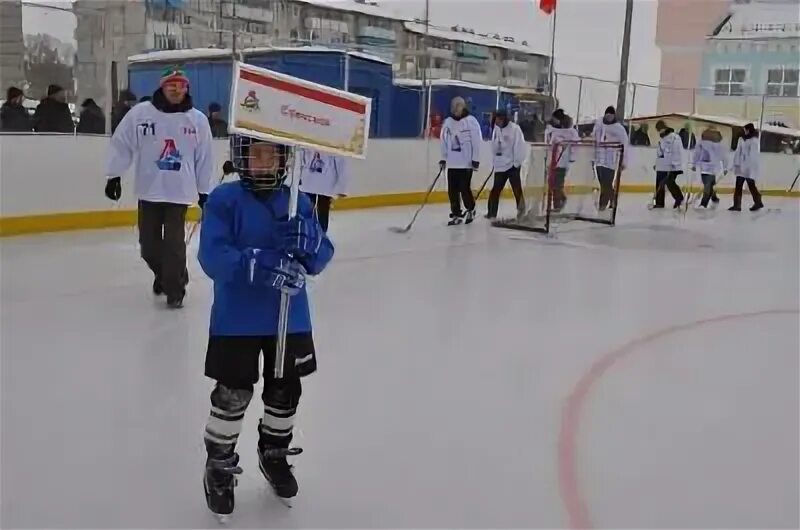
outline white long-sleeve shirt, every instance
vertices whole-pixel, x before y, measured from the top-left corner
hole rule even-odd
[[[347,195],[349,177],[347,172],[346,159],[341,157],[324,153],[309,149],[301,149],[297,160],[300,165],[300,188],[302,192],[331,197]]]
[[[208,194],[211,190],[214,168],[212,135],[208,121],[203,113],[193,108],[186,112],[168,113],[161,112],[149,102],[143,102],[132,108],[119,124],[110,141],[106,174],[110,177],[123,176],[133,162],[134,166],[134,189],[137,199],[154,202],[165,202],[190,205],[198,200],[198,194]]]
[[[441,159],[446,161],[447,167],[454,169],[472,168],[472,163],[481,161],[480,151],[482,144],[482,135],[480,125],[476,118],[470,114],[458,120],[448,117],[444,122],[441,132]]]
[[[740,138],[733,159],[733,168],[735,176],[757,180],[760,172],[760,140],[757,136],[749,139]]]
[[[580,136],[576,128],[556,128],[548,125],[545,132],[545,142],[552,144],[564,142],[580,142]],[[557,163],[557,167],[563,169],[568,169],[571,163],[575,161],[575,151],[571,144],[558,153],[559,157]]]
[[[683,171],[684,167],[683,156],[683,145],[680,137],[676,132],[671,132],[659,140],[656,150],[656,155],[655,168],[657,172],[668,172]]]
[[[623,166],[629,166],[630,147],[628,135],[622,123],[616,122],[606,125],[601,117],[595,124],[592,133],[594,142],[601,143],[618,143],[623,145]],[[593,158],[595,165],[616,170],[618,162],[618,149],[608,147],[596,146],[593,150]]]
[[[717,175],[721,170],[726,172],[729,168],[729,149],[720,142],[715,142],[708,140],[701,140],[695,147],[692,164],[701,174]]]
[[[507,171],[513,167],[521,168],[528,154],[529,150],[522,131],[520,127],[514,122],[510,122],[504,127],[494,126],[492,140],[493,164],[495,172],[503,172]]]

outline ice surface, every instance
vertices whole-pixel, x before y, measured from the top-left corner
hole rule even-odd
[[[732,214],[722,209],[704,218],[690,210],[685,219],[667,211],[647,211],[647,196],[624,197],[616,228],[574,222],[561,226],[553,238],[491,228],[484,220],[448,229],[444,207],[427,207],[409,235],[391,234],[386,227],[406,225],[413,208],[332,213],[332,235],[338,247],[333,265],[312,286],[320,372],[305,380],[296,442],[306,450],[295,462],[301,492],[290,511],[269,494],[256,466],[255,441],[261,402],[253,399],[239,447],[244,468],[231,527],[288,528],[498,528],[565,527],[584,520],[597,527],[798,527],[798,360],[800,333],[798,318],[800,210],[797,202],[766,198],[780,212]],[[9,528],[178,528],[217,527],[205,506],[201,482],[204,458],[202,437],[211,383],[202,376],[211,288],[192,254],[190,291],[183,311],[168,311],[150,295],[151,277],[138,256],[135,230],[127,229],[3,239],[2,250],[2,525]],[[573,432],[562,432],[566,404],[581,402]],[[574,442],[574,487],[569,487],[569,453],[558,450],[565,436]],[[722,315],[730,318],[683,329],[668,328]],[[735,316],[780,309],[790,312]],[[508,200],[501,215],[512,213]]]

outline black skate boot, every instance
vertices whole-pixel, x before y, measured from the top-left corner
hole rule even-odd
[[[226,457],[219,454],[215,455],[211,452],[207,460],[203,483],[208,508],[223,522],[234,510],[234,489],[237,483],[236,475],[241,474],[243,470],[238,466],[239,454],[233,453]]]
[[[466,211],[465,220],[465,224],[471,224],[475,218],[476,214],[475,210],[473,208],[472,210],[468,210]]]
[[[292,467],[286,460],[287,456],[294,456],[303,453],[301,448],[287,448],[291,438],[282,439],[272,436],[263,431],[261,425],[259,425],[258,457],[260,470],[274,491],[277,497],[284,501],[287,506],[291,506],[289,500],[297,495],[299,487],[292,471]]]
[[[749,211],[754,212],[755,212],[762,209],[764,207],[763,203],[760,202],[755,204],[749,209]]]
[[[448,226],[454,226],[462,224],[464,220],[463,214],[459,213],[460,214],[452,214],[451,212],[450,217],[450,221],[448,222]]]

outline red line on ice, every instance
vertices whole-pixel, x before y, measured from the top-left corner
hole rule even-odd
[[[800,314],[798,309],[776,309],[756,312],[724,315],[669,327],[654,332],[633,340],[601,356],[579,380],[568,397],[561,418],[561,425],[558,443],[558,474],[561,499],[568,516],[570,529],[587,529],[592,528],[591,518],[584,498],[580,490],[577,469],[577,451],[576,447],[579,431],[581,414],[594,385],[605,376],[612,367],[637,352],[648,352],[639,348],[649,343],[680,332],[692,330],[712,324],[772,315]]]

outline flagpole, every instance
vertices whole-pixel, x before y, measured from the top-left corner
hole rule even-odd
[[[557,105],[556,100],[556,89],[555,85],[556,79],[554,63],[555,55],[556,32],[557,16],[557,2],[553,7],[552,17],[551,38],[550,63],[549,74],[549,88],[551,97],[553,102],[553,106],[550,112],[554,111]]]

